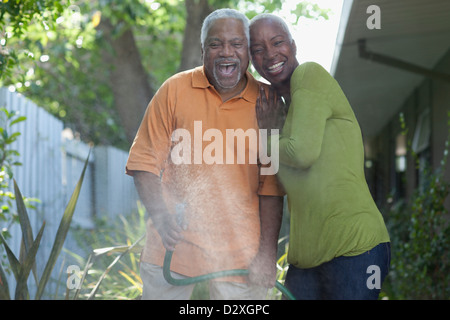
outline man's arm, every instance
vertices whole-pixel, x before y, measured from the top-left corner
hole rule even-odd
[[[174,215],[170,214],[163,199],[161,184],[160,178],[153,173],[142,171],[134,171],[133,174],[135,185],[139,196],[151,218],[154,225],[161,237],[164,247],[168,250],[172,251],[175,249],[175,245],[183,238],[182,229],[176,222]]]
[[[278,242],[279,233],[282,221],[283,209],[283,197],[277,196],[260,196],[260,218],[261,230],[259,251],[249,268],[249,282],[267,287],[273,287],[276,280],[276,266]]]

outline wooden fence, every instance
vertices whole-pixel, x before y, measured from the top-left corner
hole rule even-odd
[[[41,274],[49,256],[55,235],[65,208],[79,178],[90,149],[88,145],[69,136],[64,128],[63,123],[21,95],[0,87],[0,107],[16,111],[28,119],[15,125],[12,129],[22,133],[10,148],[20,153],[18,160],[22,165],[13,168],[14,177],[23,195],[40,199],[36,209],[28,212],[35,236],[45,219],[46,226],[37,258],[38,274]],[[95,216],[113,218],[119,214],[126,215],[136,210],[138,197],[131,177],[124,175],[127,152],[108,146],[96,146],[91,149],[88,166],[73,220],[73,226],[89,229],[95,229]],[[17,256],[20,248],[21,234],[20,227],[16,224],[10,230],[13,239],[7,240]],[[65,243],[65,248],[79,254],[83,254],[70,233]],[[64,270],[64,253],[63,251],[53,273],[54,278],[58,277],[60,270]],[[31,296],[36,288],[30,278],[29,284]],[[50,294],[55,291],[57,284],[53,283],[49,290]],[[10,283],[14,283],[12,275]],[[11,292],[15,289],[10,285]]]

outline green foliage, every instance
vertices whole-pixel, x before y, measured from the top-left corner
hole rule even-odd
[[[6,239],[11,237],[9,230],[12,224],[19,222],[20,214],[14,211],[13,204],[15,197],[14,193],[9,190],[11,190],[10,183],[13,178],[13,168],[22,164],[16,160],[19,155],[20,155],[17,150],[13,149],[12,145],[17,139],[21,133],[13,130],[13,127],[19,123],[26,120],[26,116],[20,116],[18,112],[14,111],[9,111],[4,107],[0,109],[0,222],[3,227],[0,231],[0,236]],[[23,202],[27,208],[34,208],[33,202],[38,202],[38,199],[21,197]],[[1,249],[2,253],[0,257],[0,266],[2,261],[6,259],[6,256]],[[6,271],[10,271],[8,268]]]
[[[298,23],[298,20],[302,17],[309,19],[315,19],[313,20],[323,19],[327,20],[329,17],[330,9],[321,8],[319,5],[311,3],[307,1],[302,1],[297,3],[295,7],[290,6],[291,8],[289,11],[291,15],[295,16],[296,18],[294,23]],[[275,13],[279,11],[284,5],[286,1],[277,0],[273,1],[269,0],[256,0],[254,1],[240,1],[239,3],[242,8],[246,14],[250,19],[258,14],[263,13]]]
[[[314,19],[316,20],[322,18],[326,20],[328,20],[330,12],[330,9],[324,9],[319,7],[319,5],[310,3],[306,1],[301,1],[303,2],[298,3],[296,7],[292,12],[292,13],[296,15],[297,19],[297,23],[300,17],[304,17],[310,19]]]
[[[108,139],[103,137],[115,137],[111,144],[120,144],[123,134],[116,115],[112,112],[113,108],[113,100],[107,77],[108,66],[103,63],[101,52],[96,43],[99,39],[91,18],[95,12],[85,14],[81,11],[83,6],[71,6],[65,5],[59,15],[51,26],[38,23],[29,26],[26,37],[10,39],[10,47],[19,53],[19,62],[11,76],[2,80],[2,86],[9,86],[18,92],[24,93],[31,99],[56,117],[65,121],[68,126],[83,134],[83,140],[101,144]]]
[[[277,275],[276,280],[279,282],[283,285],[285,280],[286,274],[288,270],[289,265],[287,261],[288,249],[289,246],[287,241],[285,244],[284,242],[289,238],[287,237],[289,236],[284,236],[286,237],[280,238],[278,242],[280,247],[283,243],[284,243],[284,250],[282,250],[281,255],[278,259],[277,262]],[[282,293],[281,291],[274,287],[268,291],[267,299],[274,300],[281,300],[282,298]]]
[[[142,249],[141,243],[144,237],[146,224],[145,209],[138,202],[138,212],[125,216],[120,216],[112,222],[108,219],[98,220],[96,229],[91,231],[81,229],[74,232],[81,248],[85,248],[87,259],[70,252],[80,266],[85,266],[81,276],[81,287],[73,292],[66,292],[66,298],[76,299],[119,300],[130,300],[139,298],[142,293],[142,282],[139,275],[139,256]]]
[[[14,131],[14,126],[19,123],[26,120],[26,117],[18,115],[18,112],[13,111],[9,111],[5,108],[0,108],[0,207],[0,221],[3,225],[7,225],[1,231],[1,235],[6,238],[10,236],[8,230],[12,223],[18,222],[18,215],[13,210],[13,202],[15,198],[13,192],[10,191],[10,182],[13,177],[13,168],[22,164],[16,160],[19,155],[18,150],[12,149],[12,145],[22,133]],[[32,207],[30,202],[37,199],[29,199],[25,198],[24,201],[28,207]]]
[[[445,180],[444,171],[447,161],[449,145],[448,139],[445,146],[444,156],[440,166],[433,172],[429,166],[422,168],[424,179],[416,190],[409,203],[399,202],[388,213],[387,225],[390,232],[392,248],[392,255],[391,270],[384,286],[384,294],[391,299],[450,299],[450,224],[448,212],[445,202],[450,192],[450,182]],[[413,154],[418,164],[418,157],[413,153]]]
[[[4,237],[0,235],[0,240],[7,254],[8,259],[16,281],[16,287],[14,299],[21,300],[25,300],[30,298],[28,290],[27,282],[30,272],[33,271],[35,281],[37,286],[37,290],[34,298],[39,301],[43,295],[51,274],[61,250],[69,229],[84,177],[88,162],[87,158],[79,180],[64,212],[54,240],[53,246],[40,279],[38,279],[35,269],[36,261],[36,256],[45,227],[45,221],[42,225],[35,239],[33,239],[33,234],[27,211],[20,191],[16,183],[14,187],[15,191],[16,200],[22,234],[22,244],[19,259],[15,256]],[[0,299],[8,300],[11,299],[9,292],[9,286],[6,277],[6,273],[0,263]]]
[[[63,121],[76,132],[80,134],[83,141],[90,141],[96,144],[112,145],[127,150],[129,145],[115,108],[113,90],[109,78],[109,73],[114,67],[105,57],[107,52],[111,52],[110,44],[105,39],[102,31],[98,24],[104,20],[109,20],[114,27],[113,35],[118,36],[126,29],[131,28],[141,53],[143,66],[148,72],[151,84],[155,87],[159,86],[168,76],[176,72],[180,58],[181,46],[184,28],[185,15],[184,6],[173,0],[158,1],[160,7],[155,7],[153,3],[133,0],[111,0],[107,1],[77,1],[75,5],[65,7],[49,31],[44,24],[34,24],[28,28],[27,37],[20,39],[10,39],[10,46],[22,54],[18,58],[18,67],[11,76],[3,81],[3,85],[10,85]]]
[[[58,15],[62,12],[62,1],[58,0],[26,0],[28,1],[3,0],[0,4],[0,30],[1,34],[0,49],[0,79],[8,78],[13,74],[13,69],[17,67],[19,62],[19,56],[16,51],[8,46],[9,39],[17,39],[26,38],[25,33],[31,25],[38,23],[44,25],[49,29]]]
[[[20,116],[17,112],[13,111],[9,111],[5,108],[0,108],[0,166],[1,170],[5,174],[1,174],[11,178],[13,177],[12,170],[13,167],[21,164],[14,159],[20,154],[15,150],[9,149],[10,145],[17,140],[17,138],[22,134],[19,132],[11,132],[11,127],[18,123],[26,120],[26,116]]]

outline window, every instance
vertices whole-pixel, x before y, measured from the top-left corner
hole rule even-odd
[[[417,124],[412,143],[412,148],[415,153],[418,154],[425,150],[429,147],[430,142],[431,130],[431,125],[430,112],[428,108],[420,114],[418,119]]]
[[[396,171],[399,172],[405,172],[406,170],[406,160],[407,150],[406,135],[404,134],[399,134],[396,138],[396,147],[395,151],[396,161]]]
[[[416,128],[413,139],[412,145],[412,149],[415,153],[417,157],[418,161],[418,169],[416,172],[418,185],[419,189],[423,188],[426,182],[425,169],[430,165],[431,155],[430,149],[431,127],[431,117],[429,107],[419,115]]]

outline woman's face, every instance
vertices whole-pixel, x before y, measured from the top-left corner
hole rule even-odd
[[[265,18],[255,22],[250,29],[250,51],[253,65],[259,74],[275,86],[285,82],[289,80],[293,72],[298,65],[296,57],[296,46],[294,41],[290,39],[289,35],[279,22],[275,20]]]

